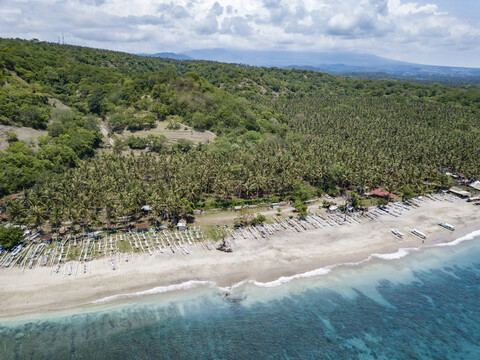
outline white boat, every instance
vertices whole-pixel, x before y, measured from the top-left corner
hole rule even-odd
[[[411,232],[415,235],[422,239],[426,239],[426,238],[425,234],[422,233],[416,229],[412,229]]]
[[[447,223],[443,223],[441,222],[437,224],[451,231],[452,231],[456,230],[453,228],[455,227]]]

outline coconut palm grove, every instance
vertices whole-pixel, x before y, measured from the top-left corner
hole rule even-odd
[[[166,222],[192,214],[194,209],[230,208],[236,205],[283,201],[303,201],[321,194],[353,193],[360,196],[371,188],[382,187],[395,194],[411,196],[450,187],[453,180],[445,171],[476,180],[480,175],[480,91],[478,85],[459,82],[423,84],[390,80],[370,80],[333,76],[313,71],[258,67],[202,61],[180,61],[36,41],[0,39],[0,125],[6,136],[5,145],[0,153],[0,192],[2,213],[10,223],[31,226],[41,225],[50,231],[69,228],[110,229],[122,226],[122,219],[133,221],[142,216],[142,206],[150,206],[149,222]],[[172,138],[164,134],[177,132],[195,135],[197,140],[182,137]],[[38,134],[27,139],[17,134],[23,131]]]

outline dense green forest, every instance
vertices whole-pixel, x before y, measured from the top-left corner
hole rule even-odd
[[[437,84],[429,86],[391,80],[363,80],[336,77],[312,71],[254,67],[203,61],[181,61],[137,56],[123,53],[33,41],[1,39],[0,44],[0,124],[10,128],[20,126],[46,130],[36,146],[20,141],[12,133],[8,136],[9,146],[0,153],[0,196],[22,191],[22,201],[9,200],[6,209],[11,220],[32,225],[49,221],[53,229],[66,222],[108,227],[115,218],[138,214],[143,205],[151,204],[155,217],[171,218],[189,214],[195,207],[206,208],[263,200],[306,199],[324,192],[335,193],[349,189],[361,192],[369,188],[383,186],[396,193],[409,190],[420,193],[451,185],[451,179],[438,171],[442,169],[463,173],[471,179],[480,177],[480,91],[474,87],[452,88]],[[110,135],[153,129],[165,120],[173,127],[182,124],[200,131],[213,131],[217,136],[214,142],[194,144],[184,139],[171,143],[161,136],[118,138],[111,150],[100,130],[100,123],[107,124]],[[152,151],[133,154],[125,149],[143,149],[148,145]]]

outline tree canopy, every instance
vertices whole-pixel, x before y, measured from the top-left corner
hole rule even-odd
[[[20,40],[0,39],[0,125],[23,126],[46,130],[49,134],[39,139],[37,148],[10,136],[8,148],[0,152],[0,196],[30,188],[29,203],[22,204],[26,213],[18,216],[19,222],[34,223],[40,219],[56,224],[68,221],[92,225],[108,224],[112,218],[137,213],[143,204],[151,204],[157,217],[177,217],[186,215],[195,207],[205,208],[281,199],[297,201],[299,213],[304,214],[303,201],[325,192],[333,195],[348,189],[362,193],[365,189],[382,186],[405,197],[451,185],[451,180],[438,170],[443,169],[462,173],[471,179],[480,177],[480,92],[476,86],[450,87],[439,84],[427,85],[389,80],[366,80],[337,77],[312,71],[257,67],[201,61],[184,61],[155,58],[81,47]],[[213,131],[217,136],[214,142],[197,145],[183,138],[170,143],[161,135],[119,137],[126,131],[151,131],[163,120],[173,129],[186,125],[199,131]],[[100,125],[116,139],[113,149],[109,149],[100,130]]]
[[[19,228],[11,227],[0,227],[0,246],[1,246],[7,249],[12,248],[23,240],[23,230]]]

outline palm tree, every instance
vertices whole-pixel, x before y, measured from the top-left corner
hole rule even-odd
[[[16,200],[8,200],[6,204],[7,211],[7,215],[9,219],[12,223],[17,224],[22,223],[26,215],[26,210],[19,200],[15,199]]]

